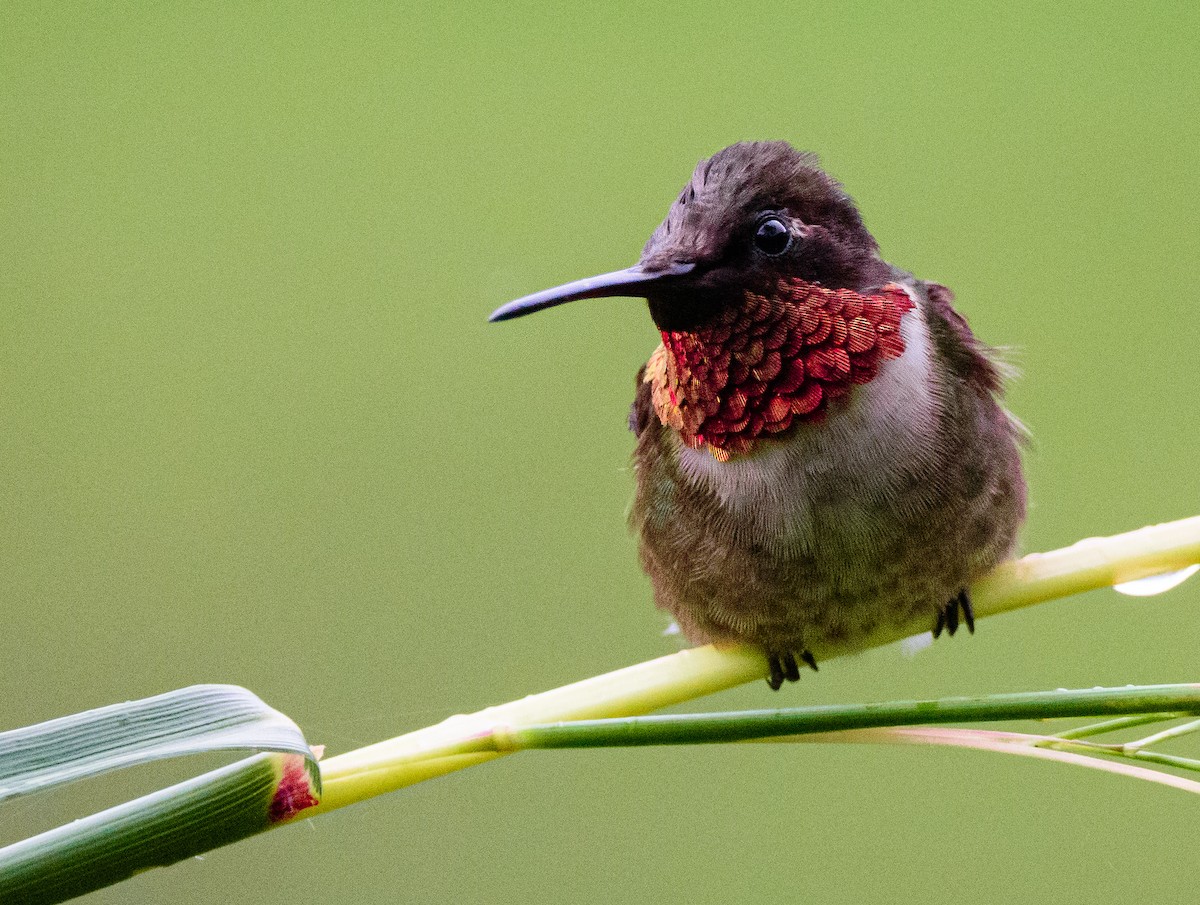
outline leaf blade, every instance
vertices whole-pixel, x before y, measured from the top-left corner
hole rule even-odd
[[[296,724],[243,687],[230,685],[197,685],[134,701],[111,705],[0,733],[0,802],[118,769],[172,757],[226,750],[265,750],[290,753],[312,759],[308,745]]]

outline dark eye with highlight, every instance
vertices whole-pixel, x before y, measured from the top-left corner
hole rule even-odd
[[[779,217],[770,217],[759,223],[754,238],[754,242],[757,248],[765,254],[772,256],[777,256],[785,252],[791,244],[791,235],[785,223]]]

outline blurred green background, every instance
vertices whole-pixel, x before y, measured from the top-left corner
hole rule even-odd
[[[295,718],[329,753],[671,651],[623,521],[632,486],[625,419],[635,372],[657,341],[641,304],[597,300],[500,328],[484,323],[488,311],[517,294],[631,263],[697,160],[740,138],[783,138],[818,153],[858,200],[888,259],[952,286],[974,327],[987,341],[1013,347],[1023,374],[1008,401],[1037,437],[1027,460],[1033,504],[1022,548],[1035,551],[1199,512],[1195,278],[1200,269],[1200,6],[1030,3],[964,12],[959,4],[716,4],[687,7],[382,4],[17,4],[0,7],[0,589],[3,631],[0,729],[202,681],[243,683]],[[1051,764],[948,750],[741,747],[526,754],[251,840],[95,895],[95,902],[496,902],[535,894],[548,901],[1043,901],[1052,897],[1190,900],[1200,807],[1183,793]],[[756,683],[700,705],[725,708],[1197,679],[1200,581],[1141,601],[1101,592],[1002,618],[911,659],[890,649],[831,664],[778,698]],[[0,815],[3,840],[84,813],[113,794],[103,781],[44,802],[18,802]]]

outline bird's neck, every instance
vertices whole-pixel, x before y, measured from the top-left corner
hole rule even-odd
[[[906,346],[900,330],[901,318],[915,306],[908,292],[895,282],[867,295],[844,289],[833,290],[799,280],[783,280],[769,297],[747,292],[742,304],[725,309],[714,323],[690,332],[662,331],[663,343],[648,362],[644,378],[650,385],[655,410],[662,423],[678,432],[686,447],[708,450],[718,462],[751,454],[760,441],[783,434],[797,425],[823,419],[832,403],[875,378],[883,361],[901,356]]]

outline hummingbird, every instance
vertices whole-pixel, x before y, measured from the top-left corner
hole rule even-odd
[[[813,157],[781,141],[739,142],[700,162],[632,267],[575,281],[518,299],[493,311],[490,321],[508,320],[574,300],[615,296],[644,298],[662,341],[638,373],[630,420],[636,491],[629,518],[657,606],[669,612],[691,643],[750,644],[765,653],[770,688],[799,679],[800,663],[817,669],[815,651],[863,638],[886,624],[907,624],[927,613],[934,636],[975,627],[968,586],[1013,551],[1027,501],[1020,454],[1025,429],[1000,404],[1006,370],[994,350],[975,337],[946,286],[926,281],[884,261],[853,200]]]

